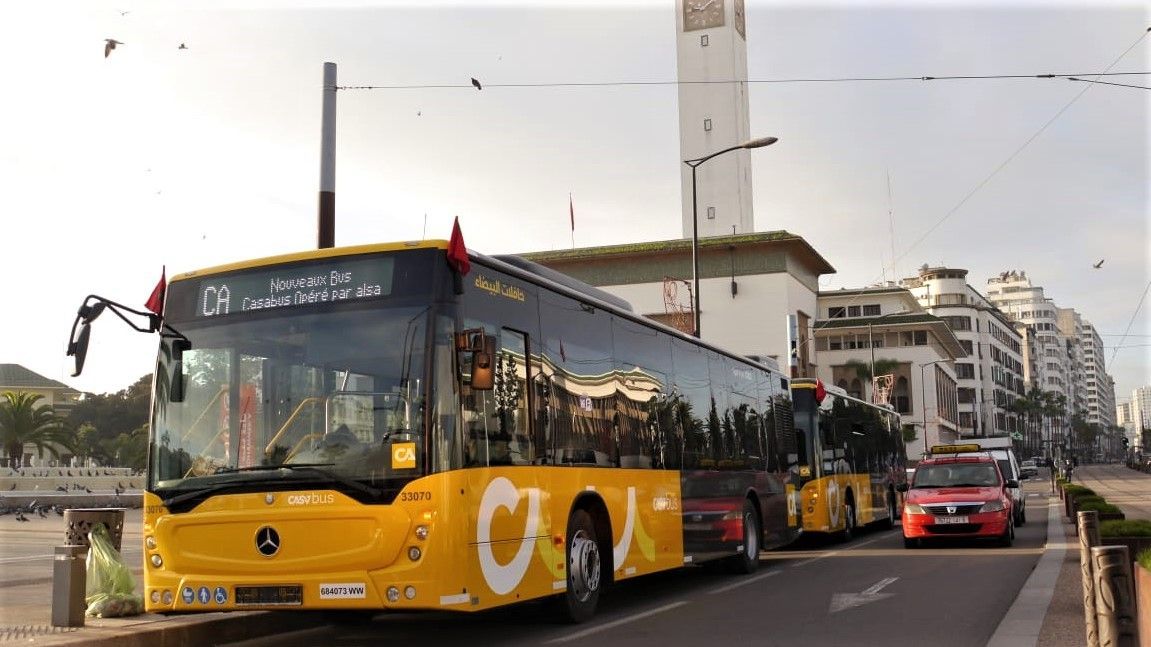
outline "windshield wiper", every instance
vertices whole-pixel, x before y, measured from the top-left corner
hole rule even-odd
[[[270,471],[299,472],[309,472],[318,474],[337,483],[364,493],[376,498],[381,497],[382,491],[324,468],[334,465],[333,463],[302,463],[298,464],[261,465],[242,467],[223,467],[217,470],[215,474]],[[163,500],[162,504],[169,508],[180,503],[226,490],[240,483],[250,483],[245,481],[230,480],[225,483],[219,483],[173,496]]]
[[[342,476],[331,470],[325,468],[334,466],[334,463],[288,463],[275,465],[259,465],[231,468],[227,467],[219,469],[216,473],[275,471],[311,472],[317,474],[341,484],[377,498],[382,494],[381,490],[364,484],[356,480]]]

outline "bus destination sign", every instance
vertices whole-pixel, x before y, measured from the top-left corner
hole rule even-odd
[[[263,310],[362,300],[384,297],[392,293],[394,257],[381,257],[351,260],[333,259],[320,263],[301,265],[297,264],[258,269],[217,277],[210,277],[201,282],[198,287],[195,314],[198,319]]]

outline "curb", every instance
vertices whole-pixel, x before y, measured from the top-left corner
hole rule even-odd
[[[88,618],[88,624],[65,633],[51,634],[20,640],[26,644],[47,645],[80,645],[106,647],[193,647],[263,638],[283,633],[316,626],[316,614],[298,614],[276,611],[240,611],[178,616],[163,616],[147,614],[130,618],[98,619]]]

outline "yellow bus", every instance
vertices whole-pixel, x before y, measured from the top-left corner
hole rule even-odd
[[[835,535],[844,540],[849,540],[859,527],[870,524],[890,528],[900,516],[903,504],[897,487],[906,481],[906,451],[899,414],[887,407],[876,405],[850,396],[841,388],[824,385],[816,380],[804,378],[791,380],[796,433],[806,437],[811,447],[816,448],[819,456],[807,469],[800,496],[803,510],[802,523],[804,532]]]
[[[549,596],[572,622],[589,619],[606,584],[690,564],[711,563],[745,574],[758,568],[760,550],[791,543],[801,531],[799,467],[809,452],[794,430],[788,381],[776,368],[723,351],[635,314],[623,300],[516,257],[455,256],[446,240],[314,250],[176,275],[168,286],[162,317],[152,316],[151,329],[163,328],[156,369],[143,529],[145,606],[149,612],[208,612],[249,609],[474,611]],[[81,360],[94,310],[125,307],[91,296],[81,311],[72,348]]]

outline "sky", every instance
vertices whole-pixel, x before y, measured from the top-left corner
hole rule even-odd
[[[12,292],[1,312],[0,363],[16,363],[84,392],[117,392],[152,370],[155,340],[105,317],[95,324],[84,374],[75,379],[64,348],[77,306],[91,292],[140,308],[160,277],[227,262],[315,248],[323,62],[337,63],[339,86],[376,86],[337,92],[336,245],[447,237],[456,216],[473,251],[500,254],[623,243],[681,238],[675,6],[671,0],[483,2],[277,2],[46,0],[8,9],[0,27],[6,91],[0,104],[1,274]],[[756,231],[785,230],[803,237],[838,271],[821,279],[821,289],[851,288],[914,275],[924,263],[969,269],[968,283],[985,294],[987,277],[1022,269],[1059,307],[1074,308],[1101,333],[1118,402],[1151,381],[1151,252],[1148,205],[1151,93],[1146,89],[1037,78],[834,82],[797,79],[1074,74],[1114,83],[1151,87],[1149,75],[1091,77],[1101,72],[1151,71],[1151,13],[1147,4],[1094,0],[1039,2],[790,2],[746,0],[751,136],[777,136],[779,144],[751,152]],[[123,43],[104,57],[105,38]]]

